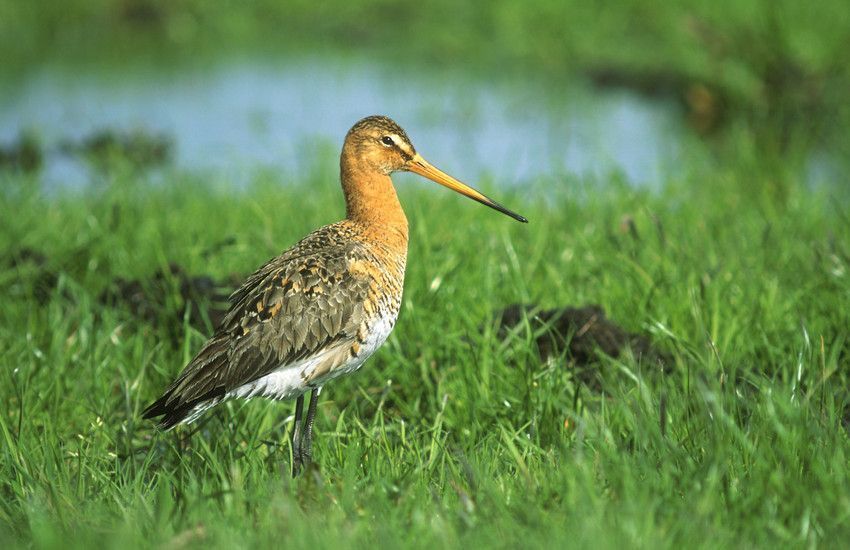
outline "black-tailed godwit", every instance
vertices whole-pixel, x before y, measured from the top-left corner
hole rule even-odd
[[[382,345],[395,325],[401,303],[408,242],[408,223],[389,175],[397,171],[412,171],[525,223],[526,219],[432,166],[417,153],[403,128],[385,116],[371,116],[358,121],[346,135],[341,155],[341,181],[347,207],[345,220],[320,228],[257,270],[231,297],[231,307],[212,337],[158,400],[144,410],[144,418],[160,417],[160,427],[167,429],[179,424],[192,422],[211,407],[231,398],[263,397],[280,400],[297,398],[292,438],[293,476],[311,461],[312,429],[321,387],[337,377],[354,372]],[[312,392],[306,418],[302,424],[304,393]]]

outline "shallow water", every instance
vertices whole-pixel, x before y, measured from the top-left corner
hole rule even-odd
[[[115,70],[43,67],[4,87],[0,105],[0,142],[9,143],[22,131],[34,131],[48,150],[57,151],[62,142],[78,140],[102,130],[126,131],[141,130],[170,136],[175,144],[174,163],[180,168],[214,172],[224,180],[240,182],[257,169],[279,169],[296,175],[336,154],[346,131],[358,118],[375,113],[388,114],[405,127],[421,154],[445,170],[471,183],[487,174],[499,185],[523,184],[541,175],[572,174],[605,178],[617,172],[634,185],[651,185],[674,172],[685,144],[693,140],[674,105],[624,92],[601,92],[570,84],[561,89],[526,79],[519,83],[505,78],[490,80],[443,74],[433,77],[424,72],[394,70],[363,62],[344,62],[315,59],[307,61],[233,61],[202,68],[170,68],[159,70],[130,66]],[[67,154],[50,154],[41,176],[50,187],[83,185],[90,176],[83,162]]]

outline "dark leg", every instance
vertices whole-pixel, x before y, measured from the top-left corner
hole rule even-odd
[[[312,439],[313,427],[319,396],[321,390],[317,388],[312,390],[312,392],[306,418],[302,446],[302,455],[305,467],[312,461]]]
[[[297,398],[293,429],[292,434],[292,452],[293,456],[292,461],[292,476],[295,477],[300,471],[302,459],[302,451],[301,447],[302,441],[302,425],[301,420],[303,409],[304,397],[302,395]]]

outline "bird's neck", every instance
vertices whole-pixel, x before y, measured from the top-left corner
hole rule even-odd
[[[390,177],[374,170],[365,170],[344,156],[341,160],[341,180],[346,202],[346,218],[364,227],[367,234],[406,255],[408,239],[408,222],[400,203]]]

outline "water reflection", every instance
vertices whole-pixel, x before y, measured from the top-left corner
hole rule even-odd
[[[79,140],[105,129],[128,132],[140,129],[171,136],[176,146],[174,161],[181,168],[215,171],[236,182],[258,168],[283,170],[296,176],[325,155],[336,155],[344,134],[355,120],[373,113],[389,114],[407,128],[420,151],[448,171],[471,180],[488,173],[501,185],[526,182],[542,174],[571,173],[604,177],[619,171],[633,184],[653,184],[671,173],[689,135],[672,105],[623,93],[601,93],[575,86],[553,90],[534,82],[489,81],[454,77],[436,79],[362,63],[315,60],[296,62],[231,62],[208,68],[151,70],[132,67],[105,71],[44,67],[5,89],[0,106],[0,140],[10,142],[23,130],[35,131],[48,149],[58,150],[63,142]],[[67,155],[51,155],[42,177],[51,185],[79,185],[88,179],[84,165]]]

